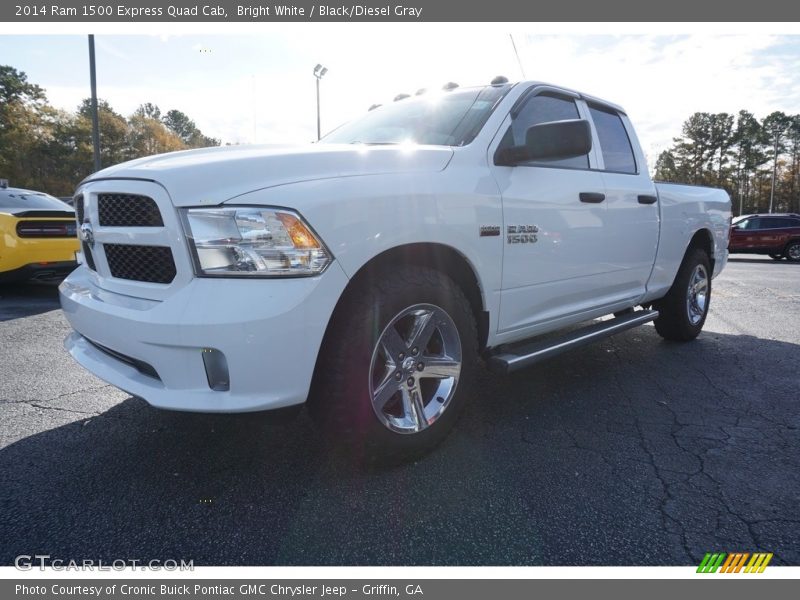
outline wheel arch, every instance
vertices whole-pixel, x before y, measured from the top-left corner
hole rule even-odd
[[[474,314],[478,331],[478,341],[480,350],[484,349],[487,343],[489,328],[489,317],[485,295],[476,270],[467,257],[451,246],[439,243],[419,242],[395,246],[376,255],[363,264],[353,275],[338,300],[329,320],[319,353],[326,346],[335,319],[352,294],[356,294],[373,280],[391,269],[401,266],[423,266],[440,271],[452,279],[462,290],[467,298]]]
[[[792,246],[800,243],[800,236],[796,235],[789,238],[782,248],[781,253],[786,259],[792,262],[796,262],[797,259],[792,259],[789,254],[789,250]]]
[[[794,235],[789,238],[784,245],[781,251],[785,253],[789,246],[796,243],[800,242],[800,235]]]
[[[709,257],[712,274],[714,272],[715,260],[715,246],[713,233],[708,228],[701,228],[695,232],[689,242],[685,251],[683,260],[685,260],[689,252],[695,248],[699,248],[705,251]]]

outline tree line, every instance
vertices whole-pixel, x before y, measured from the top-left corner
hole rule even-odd
[[[760,120],[747,110],[740,110],[738,114],[697,112],[683,123],[681,136],[674,138],[672,146],[660,154],[655,165],[655,178],[664,181],[723,187],[730,195],[735,215],[768,212],[772,198],[772,212],[800,212],[800,115],[788,115],[782,112],[773,112]]]
[[[60,196],[70,196],[81,180],[94,171],[92,135],[91,100],[85,98],[73,113],[49,105],[44,89],[28,81],[26,74],[9,66],[0,65],[0,178],[8,179],[11,186],[37,190]],[[101,163],[103,167],[140,157],[169,151],[220,145],[220,140],[206,136],[186,114],[175,109],[162,113],[158,106],[150,103],[142,104],[127,118],[116,112],[106,100],[98,100],[98,113]]]

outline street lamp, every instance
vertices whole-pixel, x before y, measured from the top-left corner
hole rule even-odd
[[[314,68],[313,73],[316,79],[316,90],[317,112],[317,139],[319,140],[321,137],[320,112],[320,79],[327,73],[328,69],[320,64],[317,64]]]

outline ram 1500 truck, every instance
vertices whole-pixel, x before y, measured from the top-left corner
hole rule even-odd
[[[509,372],[571,348],[652,320],[663,338],[688,342],[700,333],[709,309],[712,280],[726,265],[730,220],[730,199],[722,190],[652,182],[629,117],[620,106],[571,90],[535,82],[464,88],[409,98],[378,108],[307,146],[245,146],[195,150],[139,159],[99,171],[82,182],[74,195],[84,263],[60,285],[62,309],[75,331],[64,342],[71,355],[92,373],[156,407],[186,411],[235,412],[280,408],[305,403],[325,429],[371,457],[417,457],[445,437],[469,398],[480,359],[493,371]]]

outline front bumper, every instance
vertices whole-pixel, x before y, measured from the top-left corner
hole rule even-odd
[[[101,289],[91,271],[83,264],[60,285],[61,304],[67,319],[75,330],[65,341],[65,347],[80,364],[105,381],[160,408],[204,412],[243,412],[286,407],[304,402],[307,397],[319,349],[330,317],[348,279],[335,261],[319,277],[260,280],[194,278],[166,300],[141,299]],[[226,356],[231,388],[226,391],[211,390],[202,355],[203,348],[216,349]],[[152,367],[158,377],[151,376],[141,364]]]

